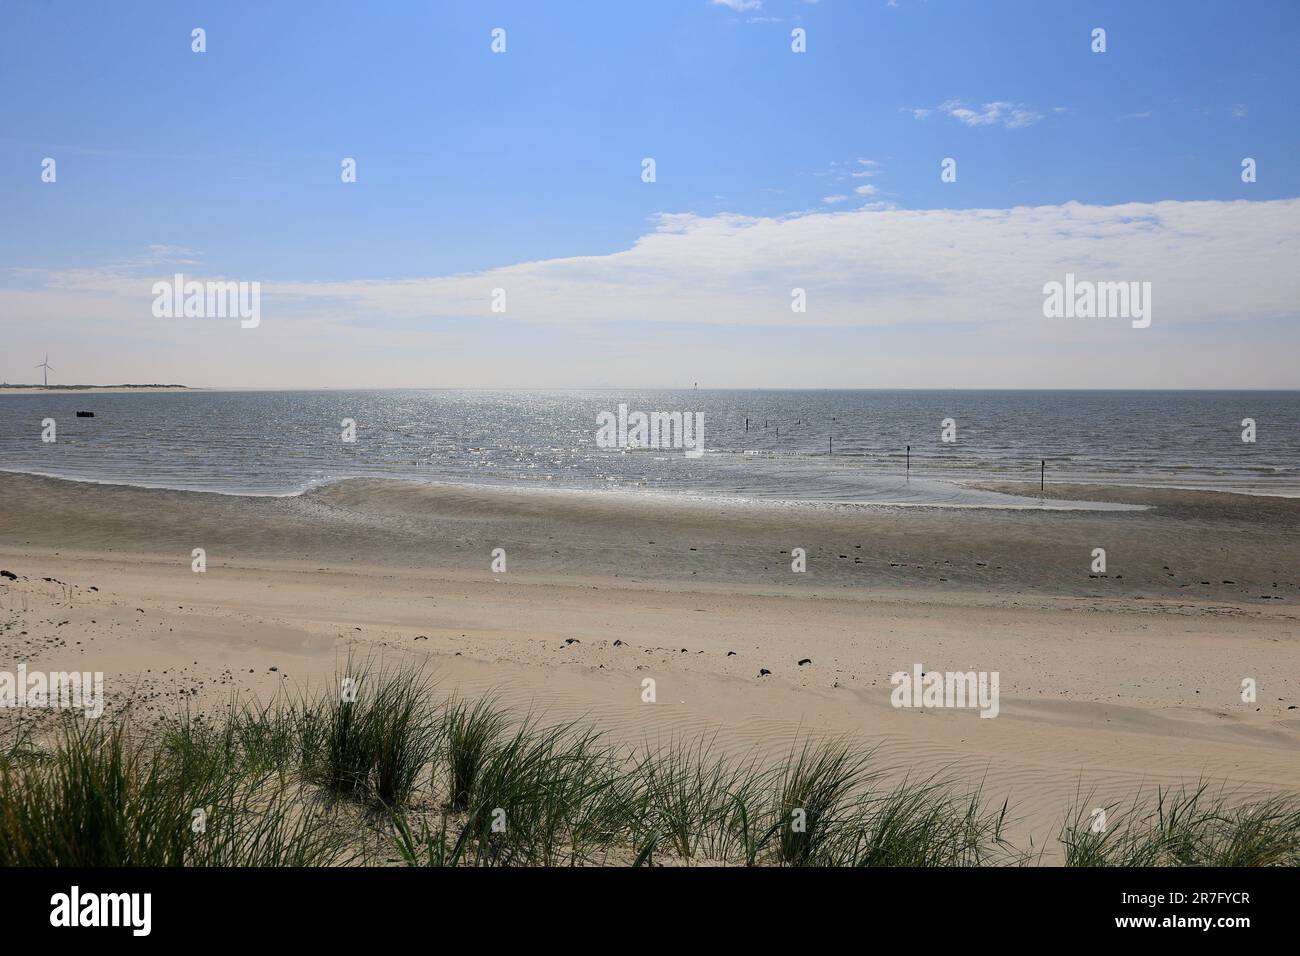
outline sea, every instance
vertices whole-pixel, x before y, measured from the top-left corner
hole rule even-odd
[[[655,390],[602,388],[555,390],[194,390],[154,393],[79,392],[0,395],[0,469],[88,481],[244,495],[294,495],[321,484],[357,476],[463,484],[775,501],[957,506],[1044,506],[1032,493],[1010,496],[979,490],[972,483],[1004,480],[1089,483],[1218,490],[1260,495],[1300,496],[1300,391]],[[602,441],[601,426],[620,417],[677,413],[703,423],[702,454],[630,440]],[[49,418],[55,422],[54,441],[43,441]]]

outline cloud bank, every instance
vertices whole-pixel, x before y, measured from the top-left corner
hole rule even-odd
[[[270,282],[265,294],[306,302],[332,303],[394,317],[488,315],[493,288],[507,291],[507,319],[523,322],[676,322],[748,326],[841,326],[978,322],[1042,324],[1042,286],[1069,273],[1092,280],[1152,282],[1156,323],[1263,319],[1294,315],[1300,291],[1300,199],[1265,202],[1169,202],[1107,206],[1081,205],[965,210],[862,209],[812,212],[780,218],[729,215],[664,214],[630,249],[610,254],[522,263],[472,275],[329,283]],[[791,289],[806,289],[807,313],[791,312]]]
[[[1156,360],[1163,378],[1132,384],[1247,385],[1261,361],[1270,364],[1272,385],[1300,386],[1293,364],[1275,361],[1279,348],[1253,331],[1294,329],[1300,290],[1300,199],[1261,202],[1177,201],[1100,206],[1078,204],[976,210],[823,209],[779,217],[663,213],[630,248],[602,255],[532,261],[464,275],[298,282],[273,275],[226,275],[191,249],[155,246],[129,262],[62,271],[11,270],[0,287],[0,312],[26,320],[12,323],[10,345],[40,356],[52,342],[76,342],[104,363],[143,356],[167,357],[182,369],[161,377],[211,383],[262,384],[251,369],[297,369],[293,383],[422,383],[394,378],[393,364],[414,369],[447,358],[446,347],[499,356],[502,330],[519,329],[520,350],[511,367],[523,384],[619,381],[618,365],[593,370],[582,349],[628,353],[628,369],[662,342],[668,358],[688,347],[704,367],[733,369],[744,384],[851,384],[817,377],[818,367],[845,368],[855,359],[884,363],[893,386],[1042,384],[1016,375],[1029,362],[1052,363],[1076,376],[1060,385],[1116,385],[1106,370],[1147,368]],[[152,318],[152,283],[177,271],[199,280],[261,281],[262,327],[250,332],[212,320]],[[1125,322],[1044,318],[1043,286],[1068,274],[1096,282],[1151,282],[1152,328],[1132,331]],[[794,367],[807,369],[806,382],[768,379]],[[807,311],[791,311],[794,289],[804,289]],[[562,378],[554,378],[556,355],[573,357]],[[506,312],[491,311],[495,289],[505,290]],[[755,361],[743,367],[737,341],[747,342]],[[465,385],[483,372],[462,358]],[[538,341],[565,343],[547,357],[537,351]],[[15,360],[0,371],[17,382],[23,370]],[[959,378],[934,381],[937,367]]]

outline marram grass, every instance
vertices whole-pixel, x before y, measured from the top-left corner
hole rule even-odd
[[[1202,866],[1225,867],[1300,866],[1300,800],[1286,796],[1275,796],[1243,804],[1231,802],[1222,791],[1213,793],[1205,783],[1196,786],[1160,789],[1148,800],[1139,795],[1127,806],[1096,807],[1089,801],[1077,800],[1070,808],[1059,835],[1067,865],[1138,867]],[[1104,826],[1098,826],[1098,811],[1105,812]]]
[[[940,778],[889,782],[875,755],[840,740],[805,740],[776,762],[718,752],[707,737],[625,747],[579,721],[556,725],[511,716],[488,699],[438,698],[425,672],[349,660],[335,688],[281,696],[267,705],[235,700],[215,719],[181,715],[146,733],[125,719],[67,717],[55,733],[6,738],[0,750],[0,865],[280,866],[377,865],[438,866],[708,865],[729,866],[999,866],[1034,862],[1004,838],[1009,806]],[[1098,828],[1092,804],[1077,797],[1057,835],[1063,862],[1071,866],[1300,866],[1300,797],[1284,795],[1244,802],[1200,786],[1136,796],[1130,805],[1108,807],[1106,825]],[[340,692],[346,677],[354,693]]]

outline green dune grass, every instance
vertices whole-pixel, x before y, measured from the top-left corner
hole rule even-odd
[[[348,661],[349,691],[287,694],[266,705],[233,700],[216,719],[181,715],[143,733],[127,718],[91,720],[69,715],[52,734],[14,733],[0,741],[0,864],[24,866],[329,866],[333,865],[486,866],[652,865],[799,866],[998,866],[1040,863],[1044,854],[1015,848],[1004,837],[1009,805],[944,777],[889,782],[874,753],[840,740],[806,739],[777,762],[719,753],[707,736],[638,746],[619,745],[580,721],[546,726],[533,717],[514,718],[488,699],[440,698],[426,672]],[[1099,828],[1095,804],[1077,794],[1057,837],[1067,866],[1300,866],[1300,797],[1285,794],[1245,802],[1200,785],[1135,796],[1129,805],[1105,807],[1107,823]]]

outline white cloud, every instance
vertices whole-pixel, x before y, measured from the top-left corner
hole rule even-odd
[[[982,104],[978,109],[973,109],[960,100],[951,100],[939,105],[938,110],[970,127],[999,126],[1010,129],[1023,128],[1034,124],[1042,119],[1042,114],[1027,106],[1006,101],[996,101]],[[916,119],[921,120],[926,118],[932,110],[913,108],[911,111]],[[1053,112],[1061,112],[1066,108],[1056,107]]]
[[[842,194],[836,194],[823,197],[822,202],[826,204],[835,204],[844,202],[850,199],[850,196]]]
[[[710,4],[724,6],[734,11],[739,12],[761,9],[762,5],[762,0],[710,0]]]
[[[1156,330],[1213,320],[1245,320],[1294,315],[1300,295],[1300,274],[1293,267],[1300,244],[1300,200],[1264,202],[1170,202],[1102,207],[1077,204],[1000,210],[875,210],[811,213],[783,218],[682,214],[661,215],[656,229],[625,250],[608,255],[530,262],[473,275],[388,281],[325,283],[274,283],[269,291],[328,309],[342,302],[367,313],[403,316],[486,316],[491,288],[508,289],[510,320],[548,323],[633,321],[781,326],[808,324],[831,326],[954,323],[1005,324],[1040,335],[1054,332],[1041,313],[1043,284],[1073,274],[1097,281],[1152,281]],[[809,289],[816,306],[797,318],[789,310],[789,289],[796,284]]]
[[[859,195],[866,196],[874,195],[878,191],[876,186],[869,184],[862,184],[864,185],[857,186],[854,191]]]

